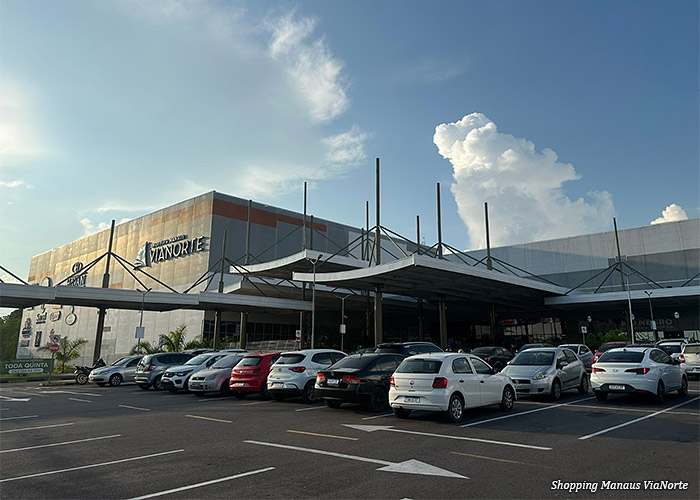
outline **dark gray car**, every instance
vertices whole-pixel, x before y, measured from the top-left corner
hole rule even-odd
[[[157,353],[153,354],[145,355],[138,364],[135,374],[134,379],[141,389],[146,390],[152,387],[156,390],[163,390],[162,376],[166,369],[171,366],[183,364],[193,357],[190,353]]]

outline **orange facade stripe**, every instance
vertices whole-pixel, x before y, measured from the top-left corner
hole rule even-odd
[[[278,214],[270,211],[257,208],[253,208],[251,212],[251,222],[257,224],[275,228],[280,222],[299,226],[303,225],[303,219],[282,214]],[[248,221],[248,206],[217,199],[213,200],[212,214],[242,221]],[[328,227],[324,224],[314,223],[314,228],[318,231],[326,232]]]

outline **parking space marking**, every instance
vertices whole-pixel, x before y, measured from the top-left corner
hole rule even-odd
[[[666,409],[658,411],[649,415],[644,416],[625,423],[621,424],[590,434],[577,438],[580,440],[584,440],[624,427],[667,412],[671,410],[690,403],[696,401],[700,399],[700,397],[697,397]]]
[[[213,421],[223,423],[227,423],[232,424],[233,422],[232,421],[219,419],[201,416],[191,415],[187,414],[189,415],[185,415],[186,417],[211,421]]]
[[[292,433],[308,435],[320,437],[324,437],[337,439],[358,441],[360,439],[358,438],[344,436],[340,436],[316,433],[303,431],[291,430],[287,430],[287,432]]]
[[[461,427],[466,427],[473,426],[500,420],[519,416],[536,412],[550,410],[558,407],[571,405],[579,402],[594,399],[594,397],[590,397],[570,402],[557,404],[548,406],[543,408],[539,408],[522,412],[514,413],[494,418],[470,423],[459,426]]]
[[[74,425],[74,423],[64,423],[60,424],[56,424],[40,426],[31,427],[27,428],[15,429],[4,430],[0,430],[0,433],[4,433],[17,432],[33,430],[39,429],[50,428]]]
[[[0,418],[0,421],[16,420],[19,419],[36,418],[39,416],[37,415],[29,415],[25,416],[21,416],[11,417]]]
[[[306,411],[320,409],[324,409],[328,407],[324,405],[321,406],[315,406],[304,408],[296,409],[295,411],[299,412],[302,411]]]
[[[374,416],[366,417],[362,418],[362,420],[370,420],[380,418],[394,417],[394,415],[392,412],[391,414],[387,414]]]
[[[106,439],[112,438],[121,437],[121,434],[115,434],[117,435],[104,436],[71,441],[61,442],[20,448],[5,450],[0,451],[0,453],[7,453],[34,449],[41,448],[59,446],[65,445],[85,442]]]
[[[639,412],[648,413],[652,413],[657,410],[650,410],[638,408],[629,408],[609,406],[603,406],[581,405],[576,405],[575,408],[594,409],[598,410],[617,411]],[[700,416],[700,413],[696,412],[683,412],[669,411],[668,414],[677,415],[687,415]]]
[[[510,460],[483,456],[465,453],[453,451],[450,453],[457,455],[487,460],[496,461],[515,464],[536,467],[538,468],[553,469],[561,471],[565,471],[560,467],[553,467],[545,466],[534,463],[528,463]]]
[[[92,403],[92,401],[88,400],[81,399],[77,398],[68,398],[69,400],[74,401],[89,403]]]
[[[11,390],[11,392],[16,393],[29,395],[34,396],[44,397],[48,397],[48,396],[38,392],[33,392],[18,390]]]
[[[66,394],[79,395],[97,397],[102,397],[102,395],[98,394],[83,392],[78,392],[62,390],[58,390],[54,391],[48,391],[44,393],[53,394]]]
[[[132,406],[126,405],[121,405],[121,404],[117,406],[124,408],[137,410],[144,411],[151,411],[150,409],[146,408]]]
[[[275,467],[268,467],[266,468],[247,472],[235,475],[186,486],[169,490],[154,493],[130,499],[131,500],[143,500],[155,497],[188,490],[209,485],[227,481],[252,475],[270,471],[275,469]]]
[[[186,451],[183,449],[169,451],[136,457],[100,463],[57,470],[9,478],[0,479],[0,483],[43,476],[79,470],[104,466],[127,462],[131,461],[140,460],[177,453]]]
[[[264,401],[259,401],[253,402],[243,403],[240,405],[247,406],[254,405],[265,404],[274,402],[274,400],[268,400]]]

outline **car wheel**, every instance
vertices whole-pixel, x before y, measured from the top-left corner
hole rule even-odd
[[[411,410],[409,410],[401,408],[393,408],[393,412],[396,417],[400,419],[404,419],[408,418],[411,412]]]
[[[304,403],[314,403],[317,399],[315,392],[314,386],[315,384],[315,380],[310,380],[305,386],[302,393],[301,398]]]
[[[280,394],[272,394],[273,398],[277,401],[282,401],[286,398],[284,395]]]
[[[589,391],[589,382],[587,373],[584,372],[582,375],[581,382],[579,386],[578,387],[578,392],[581,394],[587,394]]]
[[[657,403],[662,404],[665,402],[665,387],[661,379],[658,383],[657,387],[656,400]]]
[[[159,391],[163,389],[164,387],[162,381],[162,374],[161,376],[157,376],[154,380],[152,384],[154,390]]]
[[[450,398],[448,406],[447,414],[451,421],[455,423],[460,423],[464,416],[464,402],[461,396],[457,394],[453,394]]]
[[[138,384],[140,389],[144,390],[148,390],[150,386],[149,384]]]
[[[383,389],[379,387],[375,387],[371,392],[368,406],[369,411],[377,412],[383,410],[386,406],[388,402],[387,395]]]
[[[188,378],[184,381],[183,386],[183,390],[186,392],[190,391],[189,390],[189,378]]]
[[[272,398],[271,394],[267,385],[267,381],[264,381],[261,388],[260,395],[261,399],[268,400]]]
[[[231,395],[231,390],[227,379],[223,381],[220,388],[220,392],[222,396],[226,396]]]
[[[608,394],[605,392],[599,391],[595,391],[594,394],[595,396],[598,401],[603,401],[607,400]]]
[[[109,384],[114,387],[119,386],[122,382],[122,376],[119,374],[113,374],[109,379]]]
[[[681,387],[682,388],[678,389],[678,394],[681,396],[686,396],[688,393],[688,381],[685,375],[682,379]]]
[[[504,411],[509,411],[513,408],[515,399],[515,394],[513,390],[510,386],[504,388],[502,399],[499,405],[500,409]]]
[[[97,383],[95,384],[101,387],[103,387],[107,384],[103,382],[101,383]]]
[[[341,401],[337,400],[325,399],[327,400],[324,400],[326,405],[331,408],[337,409],[341,407],[342,403]]]
[[[555,379],[552,384],[551,394],[551,398],[555,400],[559,400],[561,397],[561,384],[558,379]]]
[[[243,399],[246,397],[247,393],[240,391],[233,391],[233,396],[237,399]]]

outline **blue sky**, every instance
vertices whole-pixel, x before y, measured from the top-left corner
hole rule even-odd
[[[493,246],[611,230],[614,215],[620,228],[700,216],[698,152],[698,3],[694,1],[477,1],[232,2],[40,1],[0,0],[0,263],[26,279],[31,256],[108,226],[110,219],[120,222],[213,190],[302,212],[303,181],[309,181],[308,213],[358,227],[364,225],[366,199],[374,215],[374,158],[381,157],[382,225],[413,238],[416,215],[421,215],[421,233],[430,245],[436,240],[436,182],[442,185],[443,240],[461,249],[483,246],[483,202],[488,201]]]

